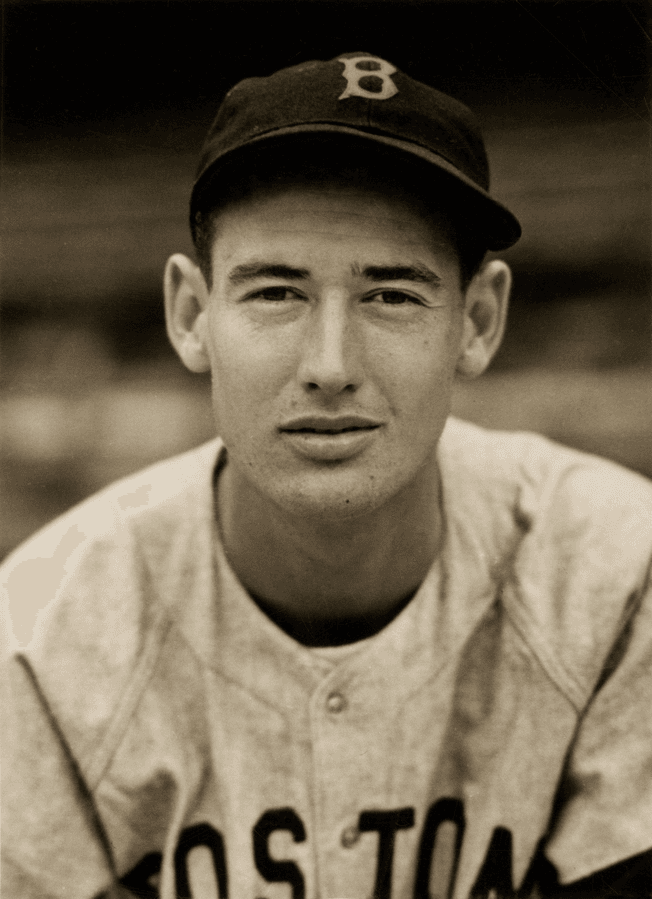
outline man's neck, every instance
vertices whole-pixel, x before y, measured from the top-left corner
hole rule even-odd
[[[227,464],[218,478],[216,509],[226,554],[239,580],[267,615],[295,639],[307,645],[339,645],[362,639],[379,631],[397,615],[415,593],[439,553],[442,537],[439,478],[431,474],[383,507],[366,516],[334,522],[293,517],[243,488],[236,471]]]

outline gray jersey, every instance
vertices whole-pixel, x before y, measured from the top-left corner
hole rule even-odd
[[[271,622],[245,592],[224,558],[213,516],[213,475],[224,454],[218,441],[136,475],[89,500],[43,531],[7,560],[2,570],[14,636],[10,636],[3,826],[3,885],[7,896],[89,898],[100,894],[233,899],[407,899],[430,896],[502,895],[522,882],[539,845],[566,883],[652,847],[652,593],[648,581],[652,547],[652,485],[615,465],[559,447],[533,435],[492,433],[451,419],[439,445],[446,529],[444,549],[413,600],[386,628],[372,638],[345,647],[314,649],[299,645]]]

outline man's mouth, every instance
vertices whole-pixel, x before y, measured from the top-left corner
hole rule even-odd
[[[308,416],[304,416],[293,419],[282,425],[279,429],[284,432],[333,435],[358,431],[372,430],[380,427],[382,423],[376,420],[360,416],[343,416],[335,418]]]
[[[312,416],[299,416],[283,423],[279,430],[296,452],[315,462],[340,462],[358,455],[372,445],[375,432],[382,428],[383,422],[362,415],[334,416]]]
[[[350,427],[338,429],[330,428],[301,428],[285,429],[297,433],[307,433],[333,435],[337,434],[353,432],[361,430],[370,430],[380,426],[377,425],[375,426],[370,426]]]

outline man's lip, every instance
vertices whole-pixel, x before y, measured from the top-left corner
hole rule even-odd
[[[278,430],[285,432],[295,432],[300,431],[320,433],[338,433],[355,430],[379,428],[383,422],[363,416],[355,415],[339,416],[335,417],[308,415],[294,418],[282,424]]]

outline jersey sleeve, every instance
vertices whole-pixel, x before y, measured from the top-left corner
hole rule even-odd
[[[584,712],[569,757],[558,800],[559,811],[546,849],[546,855],[555,866],[562,884],[578,880],[652,848],[652,585],[648,574],[647,583],[610,655],[598,686]]]
[[[2,731],[2,894],[13,899],[92,899],[108,889],[113,879],[109,852],[89,794],[72,757],[27,666],[18,657],[5,655],[3,666]]]
[[[5,561],[0,572],[2,591],[1,629],[3,706],[2,711],[2,892],[13,899],[92,899],[106,891],[114,880],[110,849],[93,798],[93,765],[143,646],[133,620],[143,615],[134,597],[134,553],[130,548],[133,541],[114,505],[102,499],[52,523]]]

